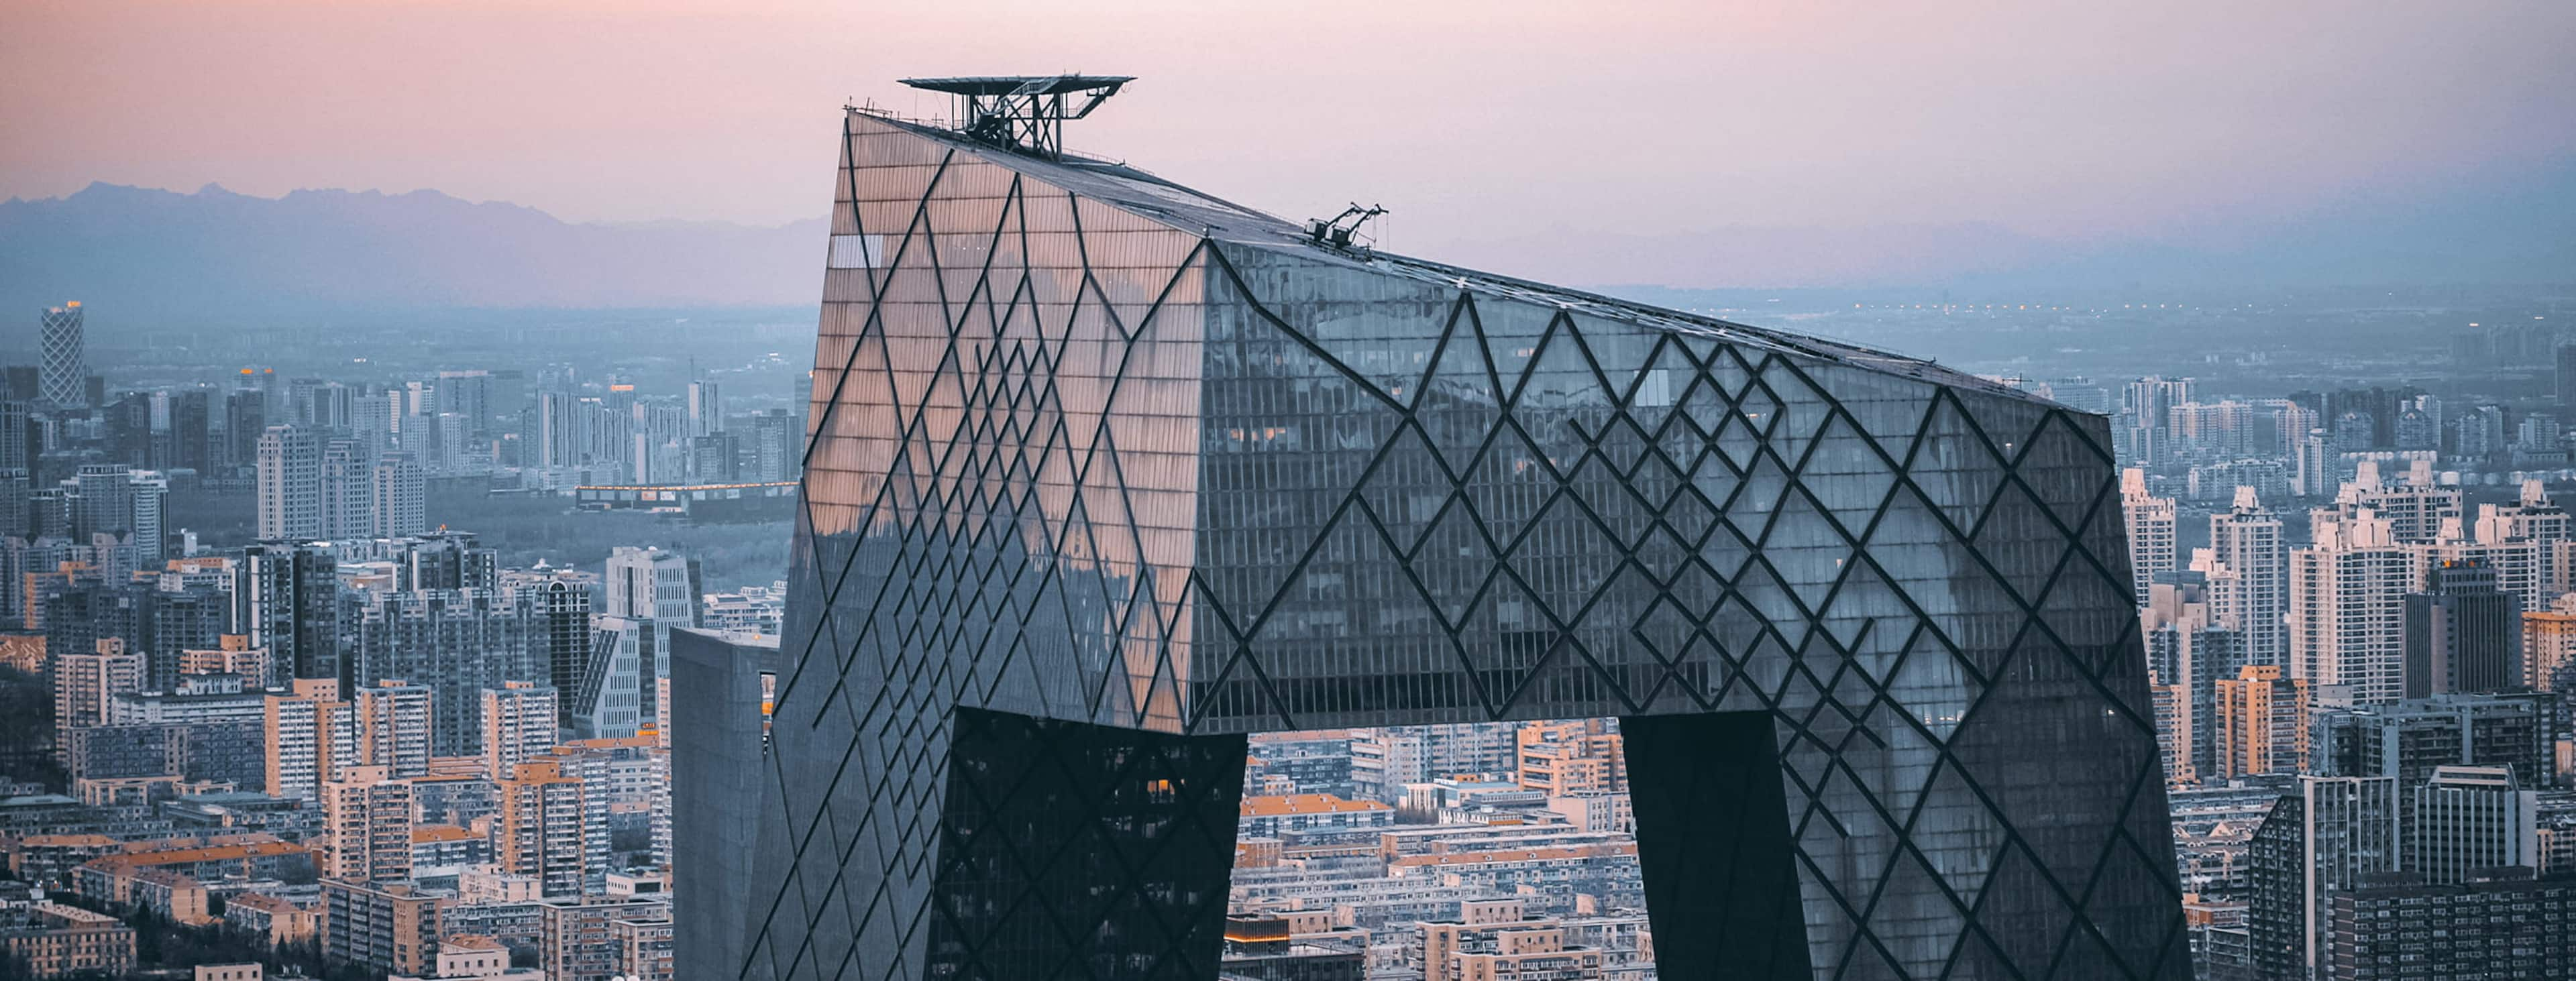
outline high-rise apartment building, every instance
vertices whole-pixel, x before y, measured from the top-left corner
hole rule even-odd
[[[120,695],[140,692],[146,673],[145,656],[129,650],[124,640],[103,637],[86,653],[62,653],[51,656],[55,703],[54,726],[59,729],[109,724],[112,703]]]
[[[2283,665],[2286,651],[2289,580],[2289,551],[2281,518],[2264,507],[2252,487],[2237,487],[2230,511],[2211,514],[2209,556],[2230,574],[2222,585],[2226,596],[2214,601],[2226,611],[2224,625],[2239,633],[2248,664]]]
[[[2358,886],[2367,875],[2401,870],[2399,793],[2393,777],[2300,777],[2296,793],[2282,798],[2264,819],[2248,848],[2249,934],[2260,976],[2267,979],[2314,979],[2331,955],[2331,899],[2337,892]]]
[[[2233,677],[2248,660],[2240,633],[2226,627],[2219,603],[2237,594],[2209,583],[2210,574],[2196,569],[2159,573],[2139,614],[2151,672],[2161,686],[2173,686],[2173,701],[2158,732],[2169,758],[2167,777],[2188,783],[2212,770],[2218,733],[2216,686],[2221,679]]]
[[[690,382],[687,391],[688,435],[693,437],[704,436],[725,431],[724,404],[719,383],[707,379]]]
[[[2290,550],[2288,662],[2291,677],[2308,682],[2312,698],[2342,697],[2360,705],[2395,702],[2402,693],[2403,596],[2416,588],[2417,554],[2397,542],[2387,521],[2365,511],[2346,519],[2320,519],[2311,546]]]
[[[2142,607],[2147,604],[2149,588],[2158,574],[2172,571],[2178,567],[2176,505],[2173,499],[2155,496],[2148,492],[2144,471],[2132,467],[2121,474],[2122,507],[2125,517],[2136,604]]]
[[[74,301],[42,311],[38,338],[40,378],[39,399],[58,406],[73,407],[90,405],[85,389],[88,371],[85,353],[85,311],[80,302]]]
[[[2286,677],[2280,667],[2272,665],[2245,665],[2234,678],[2219,679],[2215,684],[2213,712],[2217,729],[2212,764],[2202,775],[2216,783],[2254,775],[2305,772],[2308,767],[2310,744],[2308,687],[2304,681]]]
[[[263,734],[266,742],[265,785],[267,794],[282,798],[319,799],[323,786],[361,761],[356,719],[351,704],[341,699],[337,679],[293,678],[291,693],[265,695],[263,709]]]
[[[433,692],[429,687],[397,679],[386,679],[356,688],[352,706],[357,727],[358,757],[362,765],[378,768],[395,779],[427,776],[433,751]]]
[[[323,823],[328,842],[320,860],[320,874],[326,878],[368,883],[397,882],[409,879],[412,873],[413,789],[411,781],[396,778],[383,766],[361,765],[348,768],[322,785]]]
[[[504,872],[535,878],[545,899],[581,897],[589,870],[593,823],[585,807],[583,781],[562,774],[559,762],[548,760],[521,763],[499,783],[499,810],[493,857]]]
[[[482,748],[486,772],[497,778],[513,773],[518,764],[549,759],[549,752],[557,743],[558,702],[556,689],[540,683],[509,681],[496,688],[486,688],[481,692]]]
[[[2440,766],[2427,783],[2411,790],[2414,800],[2412,820],[2404,845],[2406,870],[2421,874],[2428,883],[2440,885],[2466,882],[2474,872],[2506,866],[2539,867],[2542,863],[2537,829],[2538,793],[2523,789],[2509,767]]]
[[[397,537],[419,534],[428,530],[425,515],[426,477],[412,452],[389,452],[378,457],[370,477],[370,493],[371,535],[375,537]]]
[[[284,687],[289,679],[317,678],[344,681],[340,635],[341,585],[337,575],[337,557],[328,547],[308,542],[262,541],[246,547],[234,596],[237,607],[236,624],[249,636],[251,644],[271,651],[272,673],[266,683],[271,687]]]
[[[256,532],[261,539],[297,540],[321,538],[327,536],[323,497],[323,463],[321,442],[310,429],[288,425],[270,425],[258,441],[256,451],[257,489]]]
[[[1250,731],[1618,716],[1659,969],[1669,977],[1816,978],[1861,949],[1886,976],[2184,978],[2190,969],[2121,527],[2081,518],[2118,487],[2105,421],[1927,362],[1354,247],[1347,229],[1288,223],[1126,168],[853,111],[846,113],[813,391],[784,666],[750,894],[711,901],[749,911],[736,978],[1215,974]],[[1123,79],[927,80],[958,97],[1101,94]],[[934,286],[942,276],[968,293],[1029,298],[992,316],[953,317]],[[1080,841],[1041,870],[988,841]],[[1810,815],[1842,812],[1941,815],[1940,821],[1854,821],[1825,834]],[[1849,738],[1794,738],[1828,718]],[[1944,884],[1976,879],[1976,902]]]
[[[588,676],[596,641],[591,623],[593,606],[592,593],[585,585],[563,574],[529,579],[508,591],[526,604],[530,612],[529,652],[535,677],[546,679],[557,692],[560,728],[572,728],[573,697]]]
[[[366,593],[349,605],[352,673],[359,679],[401,678],[435,694],[435,756],[470,756],[480,752],[482,691],[510,682],[543,677],[531,654],[533,616],[517,597],[482,589],[424,588]]]
[[[2521,615],[2522,663],[2530,686],[2536,690],[2568,694],[2576,684],[2576,613],[2555,611],[2528,611]]]
[[[1623,742],[1612,719],[1594,719],[1523,724],[1517,727],[1517,781],[1525,788],[1540,790],[1552,797],[1572,794],[1626,793],[1627,775]]]

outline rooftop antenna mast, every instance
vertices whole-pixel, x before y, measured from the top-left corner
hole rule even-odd
[[[901,79],[902,85],[953,95],[956,111],[954,124],[959,131],[980,142],[1049,159],[1062,157],[1062,122],[1085,117],[1134,77],[1065,74],[1048,76],[996,76]]]

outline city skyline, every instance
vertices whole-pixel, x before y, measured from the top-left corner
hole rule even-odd
[[[1161,5],[1077,14],[1032,4],[855,12],[798,4],[739,14],[681,2],[615,9],[572,3],[540,12],[421,3],[345,8],[299,2],[225,9],[142,2],[19,8],[17,33],[57,39],[0,69],[0,117],[49,136],[0,149],[0,196],[56,198],[98,180],[188,190],[212,183],[271,197],[297,188],[424,189],[536,208],[579,222],[731,221],[766,226],[816,217],[804,181],[819,163],[802,134],[822,108],[849,97],[911,114],[939,108],[885,82],[894,75],[1069,68],[1140,75],[1123,108],[1087,122],[1073,149],[1162,162],[1173,179],[1233,187],[1296,212],[1329,213],[1352,199],[1390,204],[1386,245],[1519,274],[1570,269],[1576,281],[1772,286],[1935,281],[2095,255],[2158,269],[2156,249],[2332,251],[2354,239],[2465,231],[2412,203],[2427,198],[2485,215],[2484,231],[2549,249],[2576,181],[2576,74],[2541,40],[2576,28],[2563,5],[2523,5],[2510,17],[2399,8],[2355,18],[2310,5],[1885,10],[1830,6],[1384,7],[1264,12]],[[1277,136],[1265,154],[1208,151],[1230,122],[1257,120]],[[214,116],[164,96],[177,72],[197,96],[270,109]],[[1224,60],[1164,41],[1200,35],[1238,39]],[[1494,210],[1490,202],[1545,187],[1586,189]],[[1526,72],[1525,62],[1619,65],[1615,70]],[[213,50],[273,50],[275,59],[207,59]],[[177,158],[145,149],[175,138],[195,151]],[[999,36],[971,26],[990,16],[1017,25]]]

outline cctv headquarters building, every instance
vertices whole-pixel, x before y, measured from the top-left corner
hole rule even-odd
[[[952,126],[852,110],[843,115],[789,601],[768,744],[743,792],[681,802],[749,846],[723,873],[680,882],[683,966],[739,979],[1210,979],[1217,977],[1249,732],[1615,716],[1623,739],[1654,952],[1663,978],[2184,979],[2191,974],[2106,420],[1921,360],[1368,249],[1345,220],[1291,223],[1126,166],[1064,153],[1059,133],[1125,78],[916,79],[960,104]]]

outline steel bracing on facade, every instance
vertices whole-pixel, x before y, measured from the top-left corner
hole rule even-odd
[[[1644,873],[1665,977],[2183,979],[2190,972],[2106,422],[1926,362],[1399,257],[1315,244],[1297,227],[1116,164],[1024,154],[854,110],[844,124],[782,668],[751,895],[713,906],[743,916],[740,978],[1207,978],[1214,973],[1246,732],[1332,726],[1604,716],[1628,719]]]

